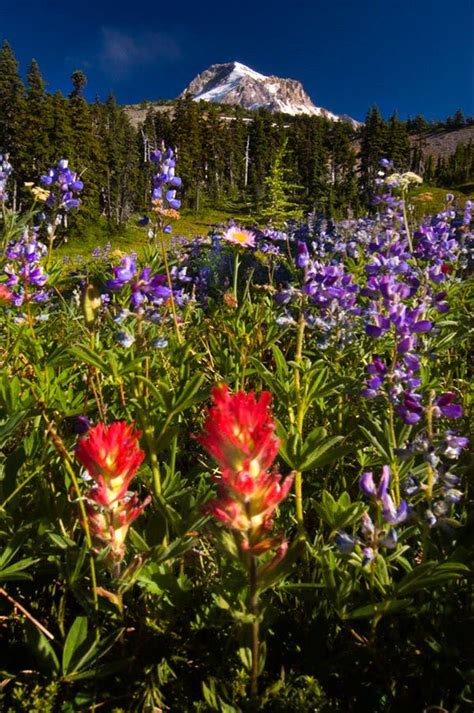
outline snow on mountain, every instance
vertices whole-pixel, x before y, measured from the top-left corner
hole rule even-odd
[[[304,114],[324,117],[336,121],[342,120],[351,121],[355,126],[359,123],[347,116],[341,117],[323,108],[315,106],[299,81],[290,79],[284,79],[274,76],[266,76],[238,62],[234,62],[213,65],[194,78],[181,95],[191,94],[195,101],[205,101],[224,104],[239,105],[250,110],[262,107],[275,112],[280,112],[292,115]]]

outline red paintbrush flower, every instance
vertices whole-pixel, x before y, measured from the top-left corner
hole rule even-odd
[[[241,391],[233,395],[229,394],[227,386],[221,385],[213,389],[214,406],[210,409],[204,427],[205,433],[198,438],[200,442],[219,464],[222,470],[241,471],[246,470],[253,478],[269,468],[276,456],[279,448],[279,439],[274,435],[275,427],[269,407],[271,400],[270,392],[263,392],[257,402],[253,391],[247,394]]]
[[[210,410],[205,423],[205,433],[198,439],[221,466],[221,474],[215,478],[219,483],[218,496],[206,504],[205,510],[235,533],[241,551],[257,557],[280,546],[283,538],[271,535],[273,515],[278,504],[287,497],[293,481],[293,474],[283,479],[277,470],[268,471],[278,451],[279,439],[274,435],[275,425],[269,409],[271,395],[264,391],[257,401],[253,393],[238,392],[234,395],[229,395],[228,388],[224,385],[213,389],[214,405]]]
[[[116,502],[112,508],[97,509],[93,490],[87,496],[86,510],[89,528],[92,535],[103,544],[111,548],[110,554],[113,562],[119,562],[123,559],[125,552],[125,540],[130,525],[140,515],[151,500],[151,496],[147,496],[141,504],[136,493],[131,494]]]
[[[293,481],[293,476],[289,475],[281,484],[281,475],[276,472],[271,473],[263,472],[256,479],[244,473],[232,474],[228,473],[226,478],[221,480],[222,484],[217,498],[209,502],[206,507],[209,512],[224,523],[231,529],[243,532],[253,531],[255,535],[259,529],[268,530],[272,524],[272,517],[277,505],[287,497]],[[241,475],[245,475],[246,486],[240,490],[239,483]],[[250,482],[254,483],[250,490],[246,484]]]
[[[129,425],[121,421],[108,425],[100,423],[90,429],[85,437],[80,440],[76,450],[76,456],[91,476],[96,482],[97,486],[94,490],[94,500],[99,504],[107,507],[124,496],[128,489],[129,484],[143,460],[145,453],[139,448],[138,441],[141,434],[134,430],[134,424]]]
[[[8,287],[3,284],[0,284],[0,305],[5,306],[12,303],[13,298],[13,294],[12,293],[8,288]]]

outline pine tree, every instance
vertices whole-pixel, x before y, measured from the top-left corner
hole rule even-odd
[[[83,91],[87,83],[87,78],[84,73],[80,70],[75,70],[71,76],[71,80],[73,87],[69,95],[69,99],[74,99],[83,96]]]
[[[24,88],[19,73],[19,66],[12,49],[6,40],[0,50],[0,153],[7,153],[14,168],[13,187],[13,207],[16,208],[18,197],[18,186],[22,186],[25,179],[23,162],[25,158],[23,137],[22,133],[25,125],[25,105]]]
[[[73,134],[69,112],[69,103],[58,90],[50,100],[52,117],[52,125],[50,137],[50,142],[49,165],[56,164],[59,159],[68,157],[72,155],[74,142]]]
[[[263,222],[270,222],[276,228],[283,228],[288,220],[301,218],[302,212],[293,199],[293,195],[298,186],[288,181],[287,177],[289,170],[285,164],[287,149],[287,142],[286,138],[277,152],[269,174],[264,180],[265,192],[265,201],[264,206],[260,212],[260,220]]]
[[[72,134],[72,144],[66,158],[70,159],[70,164],[84,179],[84,190],[81,196],[83,203],[82,209],[76,216],[76,226],[83,226],[87,221],[97,219],[100,213],[101,178],[98,173],[101,155],[101,146],[99,136],[99,124],[98,117],[94,115],[91,107],[82,95],[87,80],[82,71],[76,70],[71,77],[73,88],[69,95],[68,106],[68,112]]]
[[[103,176],[103,184],[101,188],[101,197],[104,211],[110,226],[115,227],[122,225],[129,217],[135,205],[135,197],[138,162],[137,143],[136,133],[124,112],[117,104],[114,97],[110,94],[105,105],[97,105],[97,112],[100,117],[100,136],[103,153],[102,158],[102,169],[99,174]]]
[[[206,157],[203,152],[202,133],[204,124],[203,115],[203,110],[189,95],[177,101],[174,114],[173,131],[179,168],[179,174],[183,181],[183,193],[187,198],[187,202],[195,211],[200,208],[205,186]]]
[[[390,159],[390,156],[385,156],[387,141],[387,127],[379,111],[378,107],[374,106],[368,112],[365,123],[361,129],[360,154],[360,180],[362,193],[366,202],[369,203],[373,192],[374,180],[379,169],[379,162],[381,158],[386,157]]]
[[[25,128],[24,139],[29,159],[27,169],[31,176],[36,178],[47,168],[50,162],[51,146],[51,133],[53,125],[52,102],[46,93],[45,84],[37,62],[34,58],[31,62],[27,76],[26,110],[28,117]]]
[[[386,137],[385,155],[393,161],[397,170],[401,171],[408,170],[410,163],[410,142],[407,131],[406,124],[399,119],[395,112],[389,119]]]

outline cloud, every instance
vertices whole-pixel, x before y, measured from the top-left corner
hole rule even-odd
[[[99,55],[100,64],[104,72],[118,79],[123,78],[128,75],[130,71],[139,67],[151,64],[159,60],[174,61],[182,56],[181,48],[172,36],[159,32],[143,32],[131,35],[113,28],[103,27],[102,32],[102,45]]]

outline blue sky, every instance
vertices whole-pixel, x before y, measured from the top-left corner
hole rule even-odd
[[[135,0],[78,0],[0,0],[0,39],[9,39],[25,75],[30,58],[36,57],[50,90],[70,91],[70,72],[79,67],[88,75],[87,97],[105,97],[112,90],[121,104],[177,96],[195,75],[213,63],[238,60],[263,73],[300,79],[316,105],[363,120],[369,106],[376,103],[386,117],[396,110],[402,118],[422,113],[430,119],[443,118],[462,107],[466,114],[474,114],[474,56],[473,51],[474,3],[470,0],[409,0],[386,2],[379,0],[233,0],[193,0]]]

